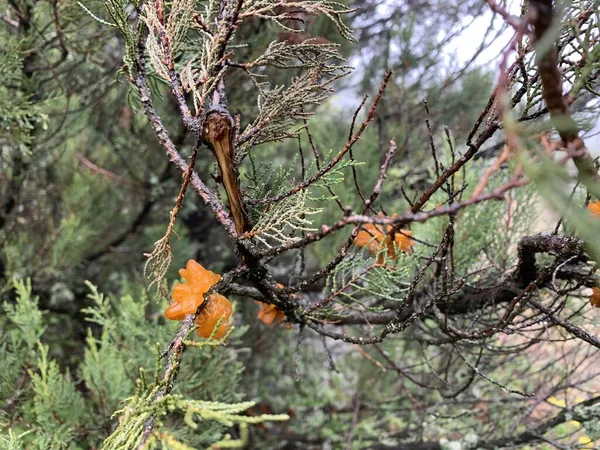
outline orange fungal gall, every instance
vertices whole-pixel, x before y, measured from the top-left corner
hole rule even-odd
[[[194,314],[198,307],[203,303],[206,292],[221,279],[221,276],[205,268],[194,260],[189,260],[186,265],[186,269],[180,269],[179,273],[186,283],[179,283],[174,286],[172,293],[172,299],[173,301],[164,313],[165,317],[171,320],[183,320],[187,314]]]
[[[600,308],[600,287],[593,287],[592,290],[592,294],[590,298],[590,305],[597,308]]]
[[[377,260],[378,264],[383,264],[384,258],[384,250],[387,249],[387,254],[390,259],[397,260],[396,249],[404,252],[411,253],[414,242],[411,238],[412,232],[404,229],[398,230],[394,235],[394,240],[388,233],[394,228],[388,224],[385,233],[382,225],[370,224],[365,224],[363,228],[357,235],[355,239],[354,244],[359,247],[367,247],[372,255],[378,255]],[[385,217],[381,212],[376,216],[380,218]],[[394,218],[398,217],[398,214],[395,214],[390,217]]]
[[[279,326],[285,319],[285,313],[274,305],[256,301],[255,302],[260,305],[260,308],[257,317],[258,319],[267,325],[272,325],[275,321]]]
[[[600,216],[600,200],[596,200],[596,201],[591,202],[587,205],[587,209],[594,215],[596,216]]]
[[[232,305],[230,301],[222,295],[216,294],[209,295],[205,306],[196,317],[195,322],[198,325],[197,332],[200,337],[209,338],[220,320],[221,321],[213,337],[219,339],[225,335],[231,326]]]
[[[260,307],[259,312],[258,310],[257,318],[264,323],[269,326],[275,323],[279,325],[285,320],[286,316],[284,311],[278,308],[274,305],[258,301],[254,300]],[[282,283],[277,283],[277,286],[282,289],[285,287]],[[291,323],[286,327],[291,328]]]
[[[186,315],[193,315],[205,301],[205,294],[216,284],[220,281],[221,276],[205,268],[194,260],[188,260],[185,269],[180,269],[179,273],[186,282],[175,284],[171,296],[173,301],[164,312],[166,318],[172,320],[183,320]],[[228,299],[218,294],[210,294],[205,306],[195,318],[195,322],[198,327],[198,336],[209,338],[218,322],[223,319],[213,336],[218,339],[224,336],[231,325],[232,306]]]

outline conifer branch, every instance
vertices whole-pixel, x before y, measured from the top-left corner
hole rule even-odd
[[[559,68],[558,57],[551,30],[554,20],[554,9],[552,0],[533,0],[528,3],[532,11],[532,23],[534,31],[534,44],[536,48],[537,63],[542,85],[542,93],[553,123],[565,145],[568,147],[569,153],[579,172],[579,180],[587,186],[593,183],[600,184],[600,176],[583,140],[579,135],[579,128],[577,124],[572,118],[568,110],[568,105],[563,93],[563,78]]]

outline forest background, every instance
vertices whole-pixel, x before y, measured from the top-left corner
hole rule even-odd
[[[600,22],[598,1],[525,2],[465,1],[247,1],[0,0],[0,395],[0,449],[231,448],[462,449],[475,448],[596,448],[600,440],[599,318],[600,286],[596,266],[600,254],[598,161],[598,86]],[[226,336],[197,337],[192,316],[180,322],[165,319],[171,291],[189,259],[224,277],[212,290],[233,302],[232,326]],[[212,113],[230,119],[232,138],[224,145],[206,131]],[[233,179],[216,161],[220,145],[232,147]],[[215,297],[201,296],[198,318]]]

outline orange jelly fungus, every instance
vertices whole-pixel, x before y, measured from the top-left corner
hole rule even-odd
[[[590,202],[587,207],[587,208],[593,215],[600,216],[600,200],[595,200],[597,201]]]
[[[195,322],[198,327],[197,332],[200,337],[209,338],[220,319],[221,321],[213,337],[218,340],[224,336],[231,326],[231,322],[232,306],[230,301],[221,295],[216,294],[209,295],[205,306],[196,317]]]
[[[384,260],[383,250],[387,247],[387,256],[393,260],[396,260],[396,249],[407,253],[411,253],[414,242],[410,237],[413,233],[409,230],[401,229],[395,233],[393,242],[389,233],[392,229],[392,226],[388,224],[385,233],[382,225],[366,224],[358,234],[355,239],[354,244],[359,247],[367,247],[372,255],[378,254],[377,263],[382,264]],[[381,212],[376,216],[380,218],[385,217]],[[400,215],[395,214],[390,217],[395,218]]]
[[[590,302],[591,306],[598,308],[600,308],[600,287],[593,287],[592,290],[592,294],[590,298]]]
[[[271,325],[276,322],[277,325],[279,325],[284,321],[286,316],[284,311],[278,308],[274,305],[258,301],[254,300],[260,307],[257,317],[258,319],[267,325]],[[277,286],[282,289],[286,287],[280,283],[277,283]],[[291,324],[288,324],[288,328],[291,328]]]
[[[204,296],[208,290],[220,280],[221,276],[206,269],[197,262],[193,260],[189,260],[186,265],[186,269],[180,269],[179,274],[187,282],[175,284],[172,294],[172,299],[174,300],[164,313],[165,317],[171,320],[183,320],[187,314],[194,314],[199,306],[204,302]]]
[[[267,325],[272,325],[275,321],[278,325],[283,322],[285,318],[285,314],[283,310],[278,309],[275,305],[263,303],[264,302],[254,301],[261,306],[260,307],[257,317],[258,319]]]

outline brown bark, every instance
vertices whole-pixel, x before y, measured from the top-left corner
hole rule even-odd
[[[564,143],[569,149],[582,181],[591,180],[600,181],[595,165],[586,148],[584,142],[579,135],[579,129],[577,124],[569,113],[567,101],[563,95],[563,78],[560,70],[557,50],[554,42],[543,42],[553,31],[554,11],[552,0],[530,0],[529,5],[532,12],[532,23],[534,31],[534,41],[536,45],[536,58],[542,84],[542,93],[550,114],[551,120]]]
[[[203,139],[207,144],[217,159],[218,165],[220,170],[222,181],[228,197],[229,207],[234,220],[235,226],[238,236],[249,230],[247,216],[244,210],[241,191],[239,185],[239,179],[234,167],[233,127],[228,117],[218,112],[212,112],[206,118],[203,128]]]

